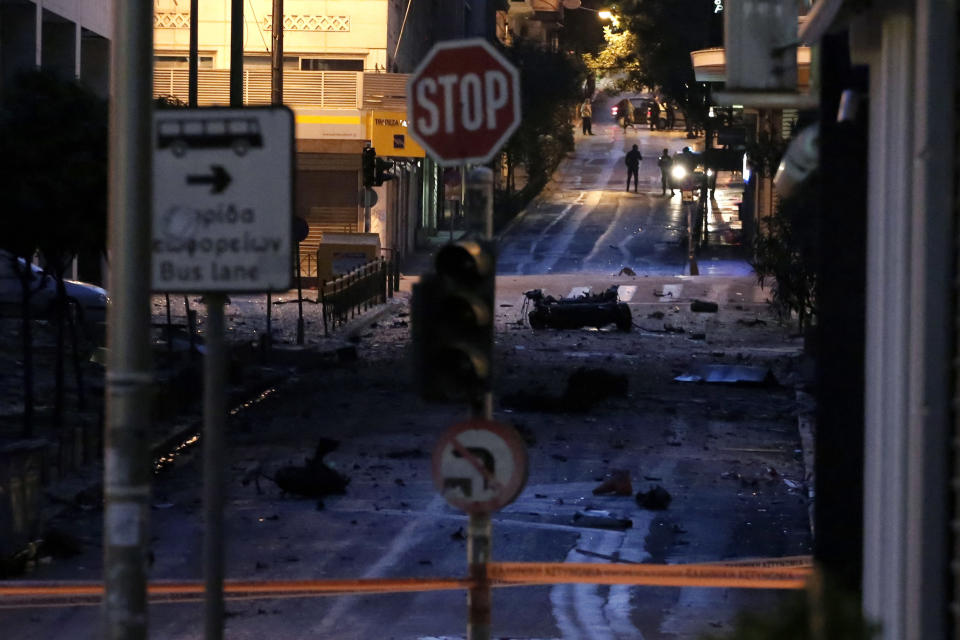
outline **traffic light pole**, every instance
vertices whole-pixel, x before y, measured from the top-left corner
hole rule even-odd
[[[468,529],[468,564],[473,585],[468,591],[468,615],[467,640],[489,640],[491,629],[491,588],[487,576],[486,566],[491,560],[492,523],[488,512],[470,514]],[[461,191],[465,207],[465,222],[469,231],[481,233],[485,239],[491,240],[493,236],[493,171],[486,167],[477,167],[470,171],[464,182],[466,189]],[[471,411],[474,417],[492,420],[493,393],[488,391],[473,400]]]

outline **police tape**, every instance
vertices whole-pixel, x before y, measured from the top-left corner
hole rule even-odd
[[[553,563],[495,562],[480,567],[491,587],[510,587],[578,583],[613,585],[774,589],[801,589],[814,569],[808,556],[775,559],[752,559],[722,563],[664,565],[650,564]],[[269,599],[453,590],[464,590],[479,584],[473,578],[367,578],[360,579],[279,580],[273,581],[225,581],[223,588],[225,598],[230,600]],[[104,593],[103,584],[98,582],[0,581],[0,609],[35,607],[98,605]],[[159,603],[190,602],[202,599],[205,586],[201,581],[159,581],[148,584],[149,601]]]
[[[571,583],[648,586],[748,588],[767,589],[801,589],[812,572],[812,566],[754,566],[723,564],[698,564],[676,565],[575,563],[492,563],[487,566],[487,576],[494,586]]]

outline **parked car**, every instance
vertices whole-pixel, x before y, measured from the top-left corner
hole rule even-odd
[[[102,342],[105,327],[107,306],[109,299],[106,291],[102,288],[92,284],[65,279],[64,283],[69,307],[85,337],[96,342]],[[20,274],[14,269],[25,269],[25,261],[21,258],[16,259],[8,252],[0,250],[0,316],[19,316],[22,297]],[[30,299],[31,313],[38,317],[50,318],[54,316],[57,292],[55,279],[40,267],[31,263],[30,267],[32,293]]]

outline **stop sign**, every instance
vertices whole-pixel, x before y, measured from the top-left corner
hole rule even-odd
[[[435,159],[445,165],[488,162],[520,124],[519,74],[512,64],[482,38],[441,42],[434,46],[407,82],[409,134]]]

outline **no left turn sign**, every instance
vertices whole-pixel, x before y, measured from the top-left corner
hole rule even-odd
[[[526,449],[523,440],[511,426],[489,420],[473,419],[455,425],[444,432],[434,450],[432,462],[434,483],[438,490],[451,505],[468,513],[487,513],[496,511],[513,501],[519,494],[525,484],[528,470]]]

